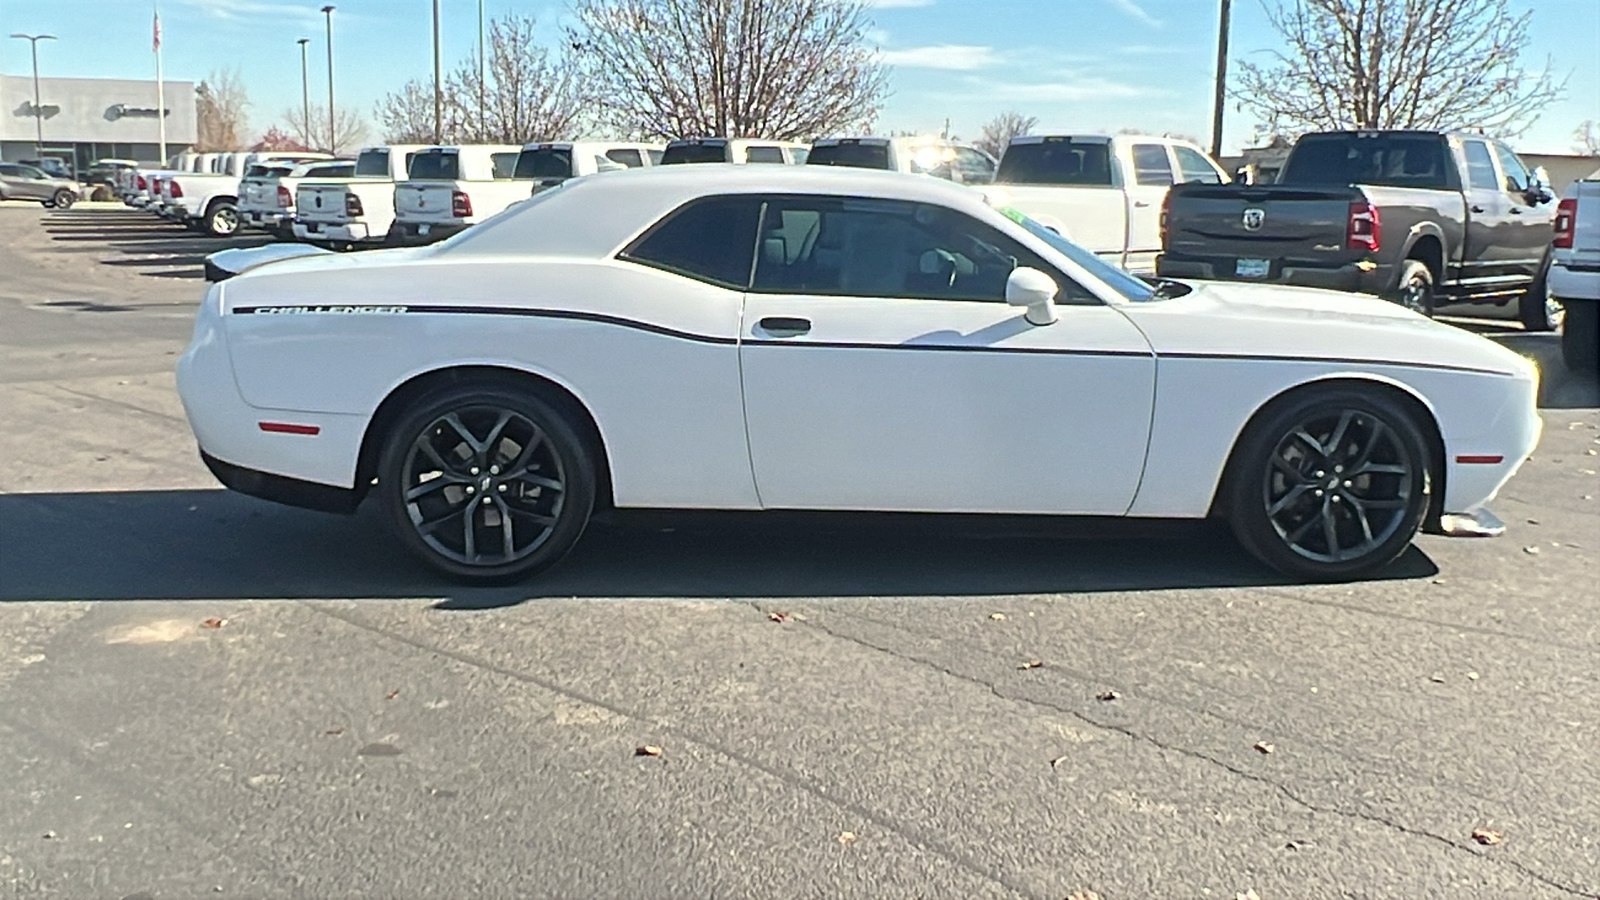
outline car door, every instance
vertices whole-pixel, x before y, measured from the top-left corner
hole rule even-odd
[[[1504,241],[1503,234],[1509,226],[1509,205],[1488,142],[1482,139],[1467,139],[1462,141],[1462,148],[1467,167],[1464,191],[1467,205],[1468,219],[1462,255],[1462,280],[1470,288],[1474,282],[1497,277],[1504,272],[1504,260],[1507,255],[1497,243]]]
[[[51,197],[56,187],[42,171],[31,166],[17,164],[6,168],[12,171],[7,180],[7,188],[6,193],[9,198],[31,200],[45,200]]]
[[[1530,202],[1531,175],[1514,152],[1502,143],[1495,142],[1493,146],[1502,171],[1504,195],[1508,213],[1502,248],[1509,273],[1532,277],[1538,272],[1551,241],[1555,204],[1550,202],[1536,204]]]
[[[1155,360],[1145,339],[1120,311],[1103,304],[1014,239],[963,213],[933,205],[874,199],[803,196],[769,198],[763,209],[757,256],[741,328],[740,358],[750,456],[761,504],[766,508],[908,511],[1121,514],[1129,507],[1141,475],[1151,415]],[[1059,322],[1037,327],[1004,301],[1006,278],[1017,265],[1042,268],[1060,283]]]
[[[1166,145],[1155,143],[1134,143],[1130,149],[1133,177],[1127,180],[1125,189],[1128,207],[1126,241],[1127,255],[1122,267],[1132,271],[1154,272],[1156,256],[1161,252],[1159,224],[1160,211],[1167,191],[1175,181],[1173,164]]]

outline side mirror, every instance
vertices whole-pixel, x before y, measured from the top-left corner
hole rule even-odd
[[[1550,180],[1547,170],[1542,165],[1532,171],[1527,192],[1527,200],[1530,205],[1537,205],[1549,202],[1555,197],[1550,187]]]
[[[1030,324],[1042,326],[1057,322],[1054,299],[1060,288],[1051,276],[1037,269],[1026,267],[1013,269],[1008,278],[1005,291],[1008,304],[1027,308],[1024,317]]]

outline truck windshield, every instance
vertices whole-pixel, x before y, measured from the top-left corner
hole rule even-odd
[[[411,180],[458,180],[460,176],[459,155],[455,153],[431,152],[418,152],[411,160],[408,175]]]
[[[548,147],[522,151],[517,161],[514,175],[515,179],[556,178],[572,177],[572,153],[570,148],[558,148]]]
[[[727,161],[728,147],[726,143],[691,143],[670,145],[665,151],[661,161],[661,165],[692,163],[719,163]]]
[[[389,177],[389,151],[385,149],[362,151],[358,156],[355,168],[355,177]]]
[[[1082,185],[1111,186],[1113,182],[1109,142],[1075,142],[1068,138],[1047,138],[1037,143],[1014,143],[1006,148],[994,179],[995,183],[1053,185]]]
[[[889,169],[889,148],[887,144],[869,144],[857,142],[841,142],[841,143],[814,146],[806,162],[807,165],[822,165],[876,169]]]
[[[1389,133],[1367,134],[1352,132],[1306,135],[1296,143],[1276,183],[1288,185],[1329,185],[1367,184],[1381,186],[1431,188],[1454,187],[1445,159],[1443,139],[1437,135]]]

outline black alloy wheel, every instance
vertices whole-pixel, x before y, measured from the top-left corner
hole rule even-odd
[[[548,402],[510,385],[483,383],[451,387],[424,397],[390,431],[379,461],[378,488],[389,519],[403,544],[439,570],[462,581],[505,584],[555,564],[570,550],[585,528],[595,503],[595,454],[567,415]]]
[[[1425,264],[1417,260],[1406,260],[1402,266],[1394,301],[1405,307],[1425,316],[1433,317],[1436,303],[1432,273]]]
[[[1229,472],[1229,519],[1237,538],[1249,552],[1288,575],[1314,580],[1339,580],[1365,575],[1395,559],[1414,537],[1428,508],[1431,482],[1426,441],[1408,409],[1381,393],[1349,388],[1327,388],[1308,392],[1272,408],[1243,438]]]

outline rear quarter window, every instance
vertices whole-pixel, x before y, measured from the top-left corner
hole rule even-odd
[[[751,275],[761,202],[758,197],[715,197],[693,201],[668,214],[618,256],[624,259],[734,290],[746,290]]]

